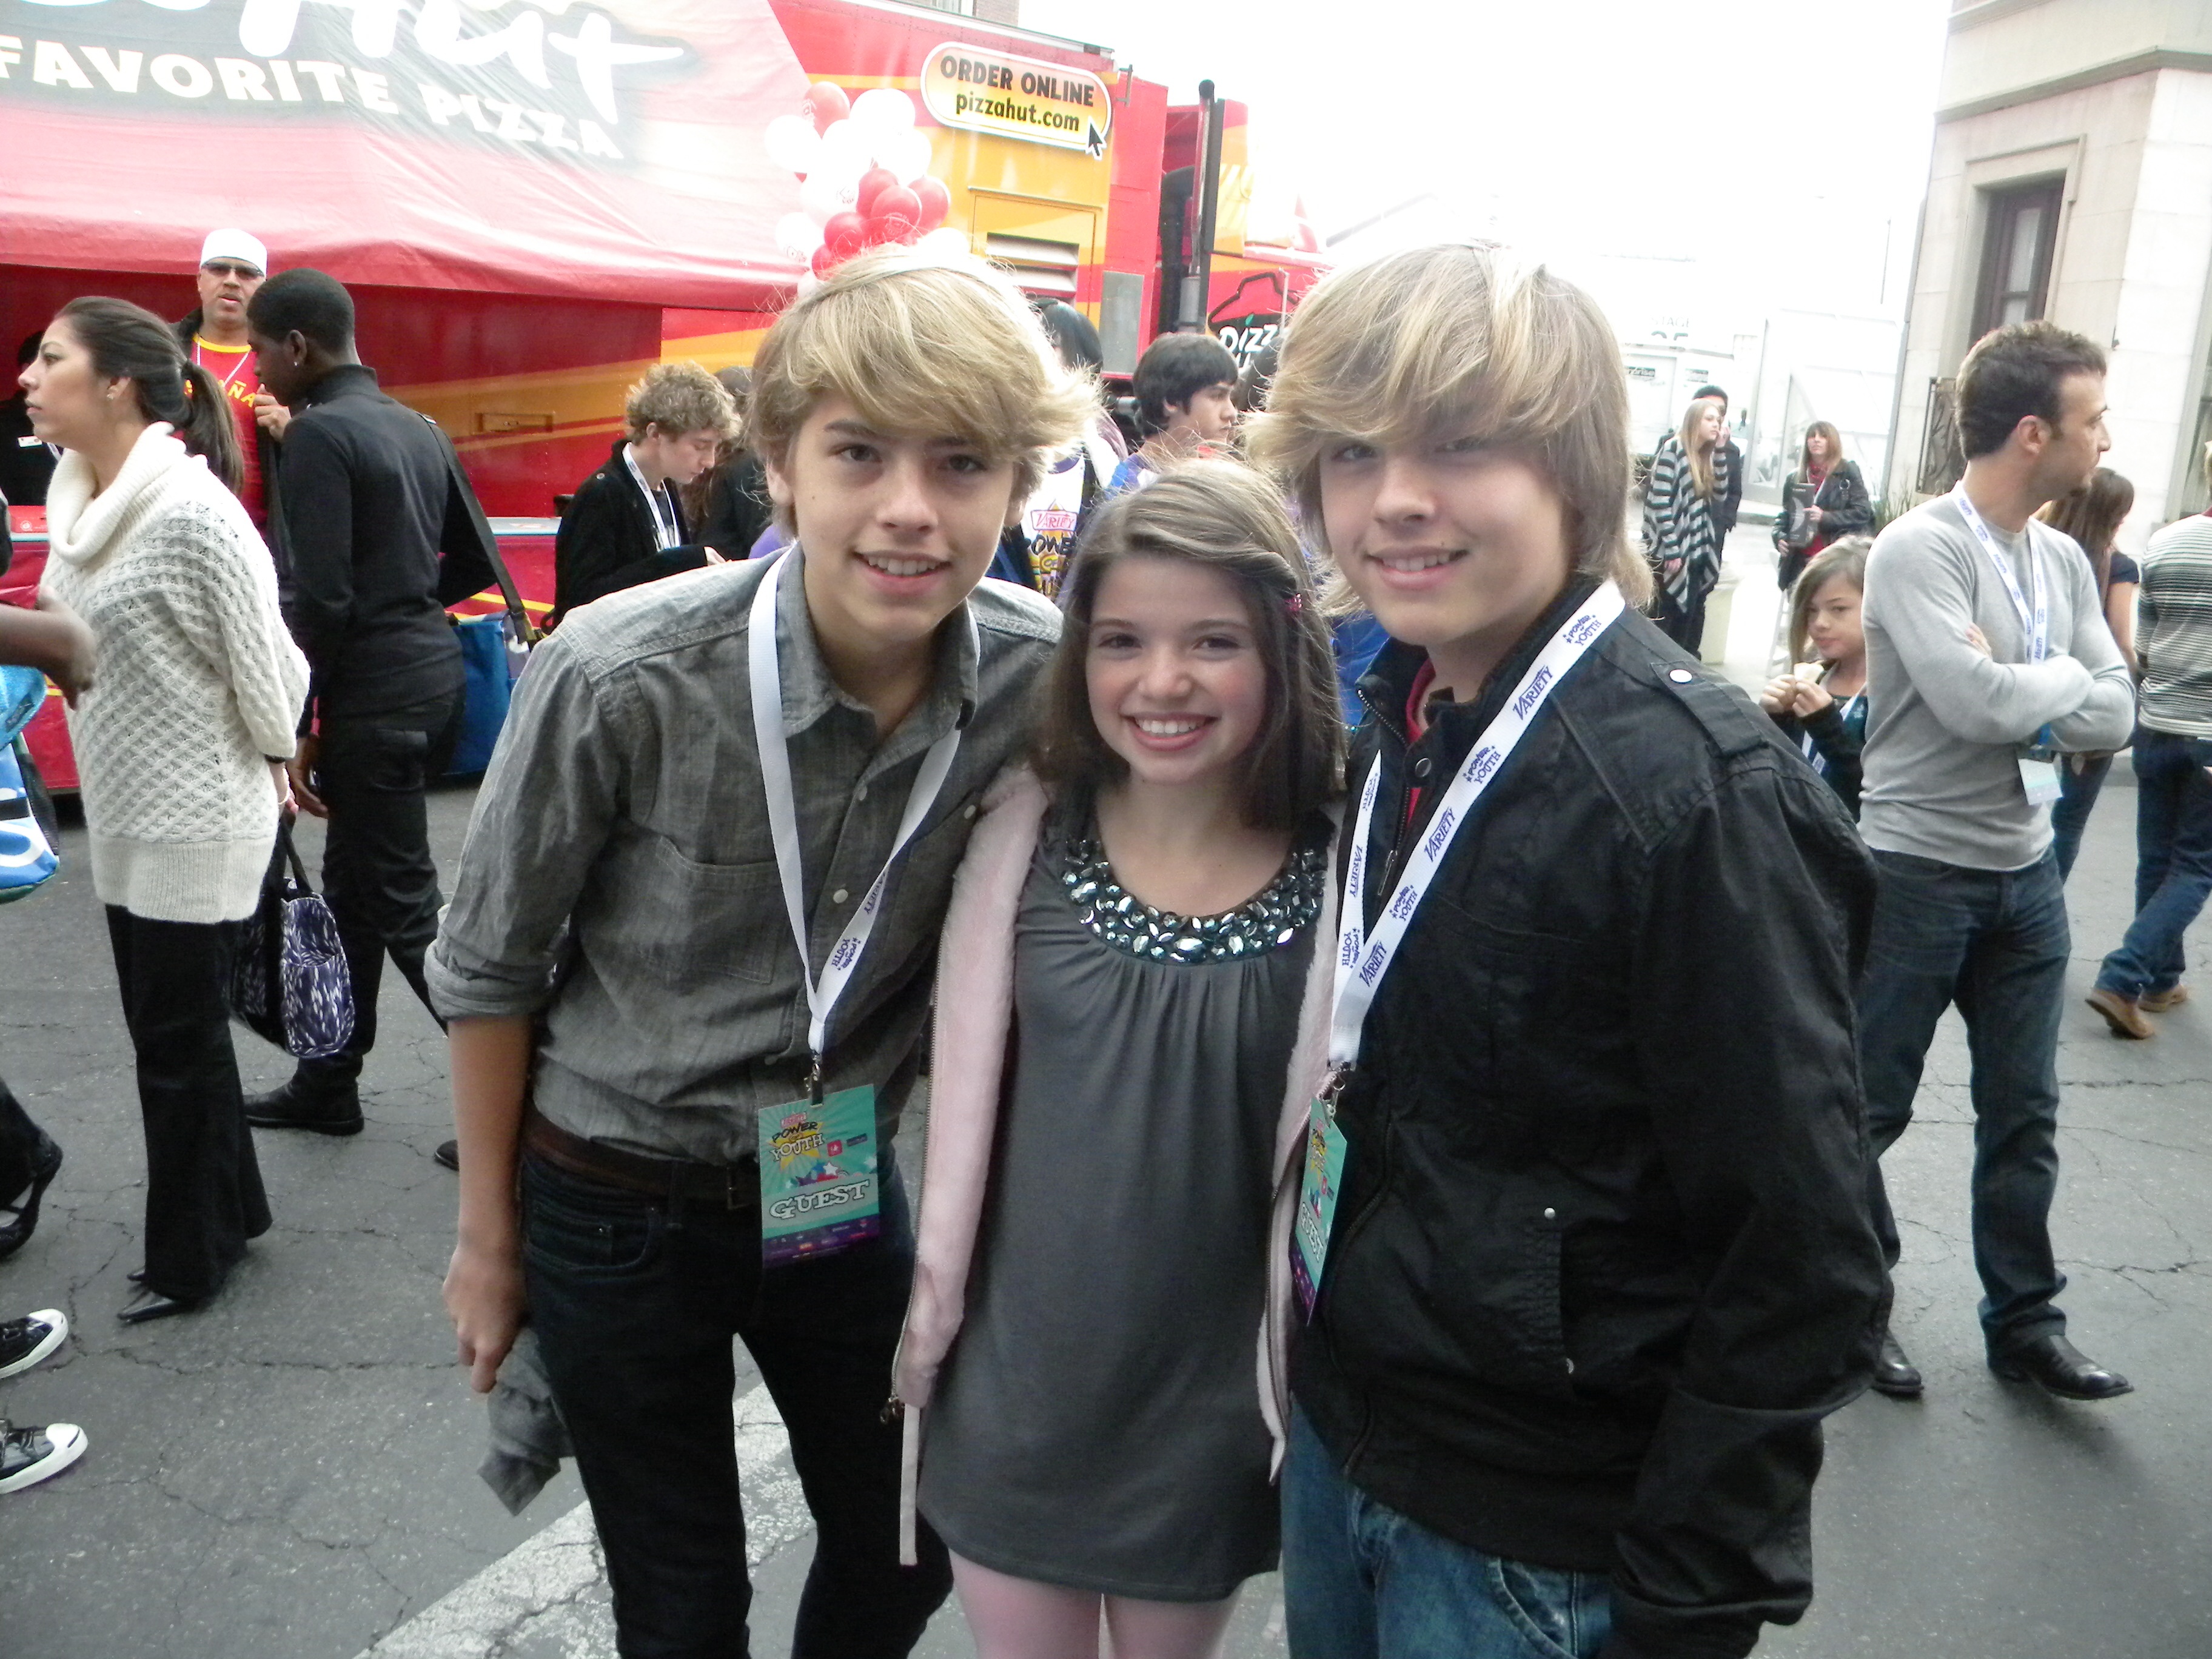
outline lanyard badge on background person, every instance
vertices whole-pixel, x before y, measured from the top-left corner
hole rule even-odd
[[[2035,556],[2032,528],[2022,528],[2022,555],[2028,566],[2030,592],[2023,593],[2017,577],[1961,483],[1951,493],[1961,516],[1984,550],[2021,620],[2029,662],[2039,663],[2047,657],[2049,646],[2049,586],[2042,565]],[[2047,805],[2061,798],[2061,779],[2046,726],[2017,757],[2020,777],[2029,806]]]
[[[1371,825],[1381,779],[1381,757],[1370,767],[1356,817],[1341,907],[1328,1054],[1330,1079],[1310,1108],[1304,1173],[1294,1220],[1291,1269],[1303,1307],[1310,1316],[1326,1261],[1346,1161],[1346,1139],[1336,1122],[1336,1103],[1344,1082],[1358,1060],[1364,1018],[1417,910],[1478,799],[1498,775],[1562,679],[1626,607],[1620,591],[1610,582],[1600,586],[1552,638],[1473,748],[1443,795],[1370,936],[1364,927]]]
[[[784,725],[776,623],[776,598],[781,576],[794,561],[789,555],[771,563],[759,584],[749,613],[748,664],[757,745],[776,864],[810,1009],[808,1098],[759,1109],[758,1129],[763,1263],[769,1266],[827,1254],[878,1235],[880,1226],[880,1165],[872,1084],[823,1095],[823,1065],[830,1015],[854,972],[881,911],[889,878],[902,850],[932,807],[952,765],[963,734],[957,723],[924,753],[886,860],[830,952],[818,980],[811,970],[797,811]],[[972,642],[975,625],[963,607]]]
[[[629,446],[623,447],[623,457],[632,477],[645,496],[654,521],[657,550],[664,551],[680,544],[680,532],[666,483],[657,488],[648,484]]]

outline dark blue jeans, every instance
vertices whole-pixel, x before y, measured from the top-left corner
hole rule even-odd
[[[2182,979],[2185,966],[2183,939],[2212,892],[2212,780],[2204,769],[2212,763],[2212,742],[2138,728],[2134,746],[2134,765],[2138,778],[2136,914],[2120,946],[2105,958],[2097,980],[2098,987],[2131,997],[2170,990]]]
[[[2102,755],[2092,757],[2068,757],[2061,763],[2062,799],[2051,807],[2052,849],[2056,857],[2062,882],[2071,875],[2087,819],[2112,765],[2112,756]]]
[[[2066,1282],[2056,1267],[2047,1224],[2057,1176],[2056,1043],[2070,941],[2061,878],[2052,854],[2018,871],[1991,872],[1910,855],[1875,850],[1879,897],[1858,1002],[1860,1053],[1869,1135],[1878,1160],[1907,1126],[1929,1046],[1940,1016],[1955,1000],[1968,1029],[1975,1151],[1972,1178],[1972,1230],[1975,1262],[1985,1292],[1979,1315],[1993,1355],[2065,1328],[2054,1301]],[[1872,1210],[1886,1260],[1893,1268],[1900,1252],[1897,1230],[1877,1161],[1871,1168]]]
[[[906,1202],[893,1165],[884,1170],[884,1236],[830,1257],[763,1271],[757,1206],[734,1211],[714,1204],[649,1199],[578,1178],[526,1153],[522,1166],[526,1285],[554,1395],[572,1439],[607,1562],[622,1659],[748,1659],[750,1590],[732,1422],[733,1340],[744,1340],[781,1414],[818,1539],[790,1648],[794,1659],[902,1659],[951,1589],[950,1565],[940,1541],[919,1527],[920,1566],[898,1565],[901,1425],[883,1417],[912,1277],[913,1251]]]
[[[1610,1584],[1605,1577],[1507,1561],[1443,1537],[1372,1498],[1346,1480],[1302,1412],[1294,1410],[1282,1479],[1282,1570],[1291,1659],[1592,1659],[1610,1631]]]

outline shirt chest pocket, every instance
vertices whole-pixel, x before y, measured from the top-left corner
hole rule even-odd
[[[775,976],[778,963],[787,957],[796,964],[796,950],[786,920],[778,871],[773,860],[719,864],[690,859],[666,841],[655,837],[647,848],[648,879],[627,884],[623,907],[630,914],[614,919],[620,930],[629,933],[660,975],[676,986],[702,978],[730,979],[764,985]]]

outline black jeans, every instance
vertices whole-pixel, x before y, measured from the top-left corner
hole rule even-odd
[[[1705,629],[1706,605],[1711,590],[1698,593],[1685,607],[1680,607],[1662,588],[1652,620],[1663,634],[1694,657],[1701,656],[1702,638]]]
[[[382,963],[386,953],[427,1007],[430,1006],[422,962],[436,933],[442,899],[428,843],[425,790],[443,771],[459,733],[463,696],[457,691],[388,714],[325,720],[319,727],[315,785],[330,811],[322,871],[325,897],[337,923],[351,981],[355,1011],[354,1033],[340,1054],[301,1064],[300,1070],[318,1081],[348,1082],[357,1078],[374,1041]]]
[[[228,1021],[228,993],[235,948],[236,923],[195,924],[149,920],[109,905],[106,916],[126,1026],[134,1047],[148,1165],[144,1266],[149,1287],[187,1301],[212,1295],[245,1252],[246,1241],[269,1231],[271,1219],[245,1112]]]
[[[2088,817],[2112,765],[2114,757],[2106,755],[2087,757],[2071,756],[2062,758],[2060,775],[2062,796],[2050,811],[2053,848],[2062,882],[2071,874]]]
[[[1947,1006],[1956,1001],[1968,1030],[1975,1152],[1972,1177],[1972,1231],[1975,1263],[1985,1291],[1979,1312],[1989,1351],[1997,1355],[2044,1334],[2064,1331],[2064,1317],[2054,1304],[2066,1280],[2056,1267],[2048,1225],[2058,1167],[2055,1140],[2059,1098],[2055,1056],[2070,939],[2062,881],[2053,854],[2017,872],[1984,871],[1877,850],[1878,903],[1858,1001],[1860,1050],[1869,1133],[1877,1160],[1905,1131],[1935,1026]],[[1901,1246],[1878,1163],[1871,1166],[1872,1211],[1887,1263],[1894,1267]]]
[[[758,1209],[651,1199],[580,1179],[526,1153],[521,1168],[527,1301],[556,1402],[570,1434],[607,1563],[622,1659],[748,1659],[750,1593],[732,1423],[733,1339],[743,1339],[781,1414],[818,1539],[790,1649],[794,1659],[902,1659],[951,1589],[950,1565],[942,1543],[918,1522],[919,1566],[901,1568],[897,1551],[901,1425],[882,1419],[912,1278],[913,1250],[903,1191],[886,1159],[883,1237],[828,1258],[763,1270]]]

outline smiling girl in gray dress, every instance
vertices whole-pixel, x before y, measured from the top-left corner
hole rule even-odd
[[[982,1659],[1097,1659],[1102,1613],[1115,1659],[1197,1659],[1217,1650],[1243,1580],[1275,1564],[1279,1531],[1256,1361],[1289,1055],[1316,960],[1342,749],[1328,642],[1291,525],[1270,489],[1240,466],[1201,461],[1109,504],[1086,538],[1065,592],[1066,622],[1043,708],[1037,770],[1001,779],[959,877],[942,947],[933,1104],[919,1226],[917,1283],[896,1382],[911,1415],[926,1405],[919,1507],[953,1551],[956,1582]]]

